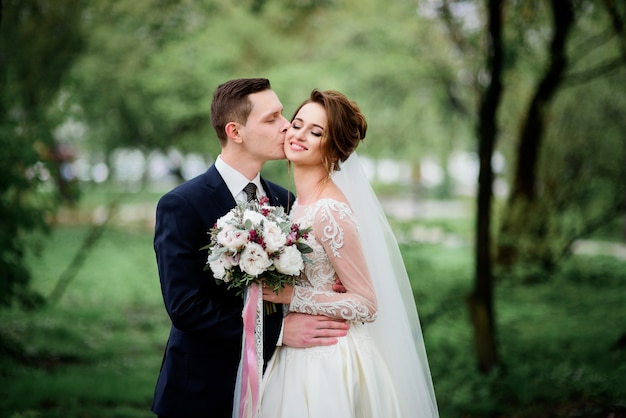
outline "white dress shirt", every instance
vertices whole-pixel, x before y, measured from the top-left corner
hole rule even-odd
[[[219,155],[216,160],[215,163],[216,170],[220,173],[233,197],[237,203],[241,203],[247,201],[247,195],[243,190],[246,185],[251,182],[257,186],[257,199],[266,195],[260,181],[260,173],[257,173],[254,179],[250,180],[245,176],[229,165]]]

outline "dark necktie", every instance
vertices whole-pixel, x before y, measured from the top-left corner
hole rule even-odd
[[[257,187],[254,183],[249,183],[244,187],[243,191],[246,193],[247,197],[247,202],[250,202],[258,200],[257,199],[256,193]]]

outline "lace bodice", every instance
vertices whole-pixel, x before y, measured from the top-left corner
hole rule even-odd
[[[292,311],[362,322],[371,322],[376,319],[377,305],[374,289],[360,242],[358,227],[348,204],[332,199],[321,199],[310,205],[299,205],[297,201],[292,211],[292,218],[303,227],[312,227],[312,232],[309,236],[308,243],[314,251],[306,255],[310,262],[305,262],[304,273],[295,287],[289,310]],[[348,292],[344,293],[333,292],[332,287],[337,276]]]

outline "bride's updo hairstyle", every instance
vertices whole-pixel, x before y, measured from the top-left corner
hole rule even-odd
[[[356,103],[338,91],[330,90],[322,91],[315,89],[307,100],[299,106],[294,114],[294,118],[302,106],[309,103],[318,103],[325,109],[327,117],[327,125],[321,141],[322,162],[329,174],[339,170],[339,163],[345,161],[352,153],[366,136],[367,124],[365,117]]]

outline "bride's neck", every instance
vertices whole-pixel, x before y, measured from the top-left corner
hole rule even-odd
[[[294,166],[294,180],[298,201],[303,205],[307,205],[317,201],[329,181],[328,173],[321,166],[317,167],[302,166],[300,167]]]

